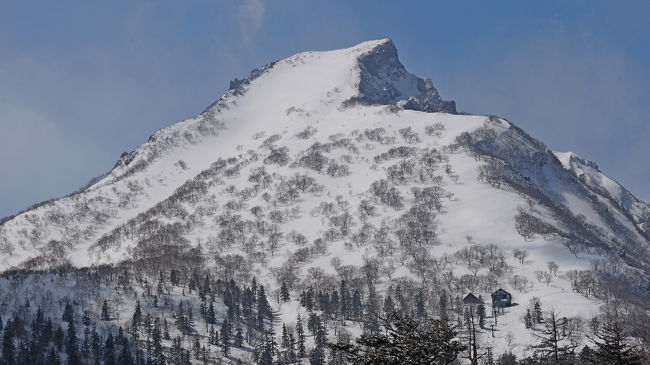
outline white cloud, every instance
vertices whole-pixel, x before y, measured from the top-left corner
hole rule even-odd
[[[242,38],[244,42],[250,42],[255,34],[262,28],[266,10],[264,0],[241,0],[238,9],[238,21]]]

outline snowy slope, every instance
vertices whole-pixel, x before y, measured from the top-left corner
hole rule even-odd
[[[0,225],[0,269],[41,269],[69,263],[79,267],[147,257],[162,244],[200,246],[219,262],[240,255],[247,264],[238,277],[245,281],[254,275],[271,288],[279,288],[278,273],[292,265],[296,292],[310,285],[330,287],[344,265],[360,266],[374,260],[382,268],[378,286],[386,293],[400,280],[420,281],[427,287],[445,286],[443,276],[431,277],[433,265],[459,279],[464,275],[485,278],[473,287],[454,287],[457,293],[472,291],[486,297],[499,286],[513,292],[517,302],[500,321],[500,332],[483,338],[495,348],[525,352],[535,339],[532,333],[524,330],[521,318],[535,296],[567,317],[581,315],[587,318],[596,313],[601,302],[573,291],[569,271],[592,269],[594,260],[603,259],[625,265],[617,274],[633,288],[644,287],[649,268],[650,206],[599,171],[596,165],[574,155],[553,152],[506,120],[492,117],[456,114],[455,102],[442,100],[430,80],[410,75],[399,62],[394,44],[386,38],[335,51],[301,53],[252,71],[248,78],[231,82],[231,90],[195,118],[172,125],[154,134],[144,145],[123,156],[104,178],[82,192],[23,213]],[[431,239],[411,238],[416,247],[406,246],[399,230],[407,225],[409,209],[420,204],[412,189],[434,188],[438,205],[424,231],[431,233]],[[509,268],[497,276],[485,265],[465,265],[458,251],[494,244]],[[373,183],[383,180],[401,196],[397,205],[375,192]],[[559,270],[546,284],[535,278],[538,272],[546,272],[549,260],[559,264]],[[384,226],[394,247],[386,251],[372,242]],[[534,218],[534,227],[522,230],[516,223],[522,216]],[[522,264],[511,255],[513,249],[529,251]],[[295,181],[296,175],[314,179],[302,190]],[[365,200],[376,209],[372,214],[358,213]],[[528,279],[522,288],[513,282],[518,277]],[[509,345],[509,332],[518,334]],[[279,306],[281,316],[288,313]]]
[[[402,98],[432,111],[434,103],[443,105],[446,110],[453,110],[453,103],[442,102],[430,81],[417,78],[402,69],[390,75],[369,75],[361,70],[373,69],[372,65],[364,66],[363,58],[371,54],[380,53],[395,62],[397,55],[393,44],[388,40],[366,42],[347,49],[328,52],[308,52],[299,54],[255,70],[246,80],[231,83],[232,89],[198,117],[171,126],[155,133],[148,142],[121,158],[107,176],[83,193],[59,200],[20,215],[0,226],[0,246],[4,254],[0,263],[0,267],[11,267],[28,258],[50,256],[51,251],[73,250],[77,253],[70,258],[74,265],[89,265],[82,255],[88,244],[116,225],[150,208],[184,182],[210,165],[216,157],[231,153],[236,146],[260,130],[282,130],[287,114],[303,115],[313,113],[324,115],[337,110],[343,102],[379,101],[385,88],[376,89],[384,83],[397,85],[391,92],[391,101],[398,99],[403,91],[418,91],[416,95],[406,94]],[[185,161],[184,167],[178,166],[178,161]],[[380,80],[380,76],[386,76],[390,80]],[[46,245],[53,241],[61,243],[50,245]],[[375,88],[361,86],[373,84]],[[34,263],[39,266],[38,258]]]
[[[606,199],[624,213],[629,214],[629,218],[634,222],[636,226],[646,237],[650,237],[650,206],[637,198],[630,192],[614,180],[602,173],[594,162],[586,160],[571,152],[561,153],[556,151],[555,154],[565,168],[575,174],[581,182],[595,194],[597,194]]]

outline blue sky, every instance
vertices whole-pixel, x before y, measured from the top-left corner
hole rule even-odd
[[[370,39],[391,37],[398,48],[401,60],[412,73],[431,78],[443,97],[457,100],[458,110],[481,114],[494,114],[508,118],[555,150],[575,152],[598,163],[600,168],[646,201],[650,201],[650,119],[650,1],[491,1],[452,1],[438,2],[241,0],[207,1],[0,1],[0,217],[11,214],[34,203],[76,190],[92,177],[110,169],[120,155],[146,141],[154,131],[197,114],[226,91],[230,79],[245,76],[253,68],[301,51],[342,48]]]

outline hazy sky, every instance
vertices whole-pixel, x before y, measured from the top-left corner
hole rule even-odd
[[[334,49],[350,46],[365,40],[389,37],[396,43],[402,61],[412,73],[431,78],[443,97],[457,100],[458,110],[480,114],[495,114],[511,120],[555,150],[575,152],[598,163],[601,169],[645,200],[650,201],[650,21],[650,1],[518,1],[470,2],[456,1],[432,2],[231,0],[217,1],[0,1],[0,216],[9,215],[39,201],[72,192],[92,178],[110,169],[123,151],[132,150],[158,129],[196,115],[227,90],[229,79],[244,77],[253,68],[301,51]]]

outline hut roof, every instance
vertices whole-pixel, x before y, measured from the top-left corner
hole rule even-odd
[[[466,304],[480,304],[484,302],[471,293],[470,293],[463,299],[463,303]]]

